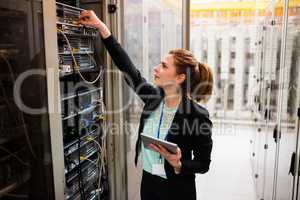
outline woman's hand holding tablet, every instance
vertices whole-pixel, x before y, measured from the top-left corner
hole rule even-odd
[[[141,138],[143,142],[145,148],[149,148],[149,145],[152,144],[157,146],[160,145],[169,151],[170,153],[175,154],[177,153],[177,148],[178,148],[177,144],[173,143],[160,139],[147,135],[144,135],[142,132],[141,137]],[[149,149],[153,150],[152,148]]]

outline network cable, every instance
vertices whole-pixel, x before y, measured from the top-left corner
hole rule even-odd
[[[103,151],[101,146],[98,141],[97,141],[92,137],[90,136],[85,139],[90,142],[91,140],[93,142],[98,146],[100,155],[102,155],[102,153]],[[102,163],[102,158],[101,160],[100,157],[102,156],[98,156],[96,162],[97,164],[99,162],[99,158],[101,161]]]
[[[102,71],[101,69],[95,80],[91,81],[86,80],[81,73],[80,68],[80,67],[77,62],[74,55],[74,51],[70,43],[68,38],[64,32],[62,30],[58,29],[58,33],[59,32],[62,34],[66,41],[72,57],[72,59],[74,63],[73,68],[73,72],[77,71],[79,75],[84,82],[88,84],[93,84],[97,82],[99,80],[103,73],[103,69]],[[103,164],[105,159],[105,153],[100,144],[95,140],[91,138],[89,138],[90,141],[94,141],[99,147],[100,154],[98,155],[96,163],[97,164],[99,163],[99,158],[101,161],[101,163],[99,167],[99,175],[98,188],[94,191],[98,192],[102,191],[101,190],[100,186],[101,182],[102,173],[100,172],[104,171],[105,173],[105,168]],[[79,165],[78,167],[79,171],[79,183],[81,195],[85,200],[85,193],[83,188],[82,190],[82,181],[80,181],[82,178],[82,176],[80,167]],[[85,158],[79,155],[79,164],[80,166],[80,160],[87,160],[91,162],[91,160],[87,158]],[[85,52],[90,58],[93,62],[95,62],[94,58],[86,51]],[[93,163],[96,164],[93,162],[91,163]]]
[[[4,193],[3,196],[6,196],[16,198],[28,199],[30,197],[28,195],[22,194],[16,194],[8,193]]]
[[[83,76],[80,71],[80,65],[79,67],[75,58],[74,53],[72,49],[72,47],[69,41],[69,40],[66,35],[62,30],[58,29],[56,30],[61,33],[65,39],[67,43],[68,47],[72,57],[75,67],[74,67],[75,69],[78,73],[83,81],[88,84],[93,84],[97,82],[100,78],[102,75],[102,70],[99,71],[99,73],[95,79],[96,80],[90,81],[86,80]],[[91,57],[90,54],[87,53],[87,55]],[[94,59],[93,60],[94,62]]]
[[[7,149],[1,146],[0,145],[0,149],[4,151],[12,156],[22,164],[26,166],[30,166],[30,164],[24,161],[16,154],[12,152],[11,152]]]
[[[26,126],[24,126],[24,132],[25,137],[30,151],[33,157],[36,158],[37,158],[36,154],[33,149]],[[16,79],[14,75],[14,72],[10,63],[5,56],[1,53],[0,52],[0,57],[5,61],[9,70],[12,81],[14,83]],[[2,88],[3,94],[5,97],[4,99],[6,100],[8,105],[9,105],[9,103],[7,99],[7,95],[5,90],[2,84],[1,84]],[[25,121],[23,112],[19,112],[21,113],[21,123],[24,125],[25,125]],[[1,83],[1,80],[0,82]]]
[[[86,160],[95,165],[99,168],[99,172],[98,179],[97,187],[94,191],[98,193],[102,192],[101,191],[101,181],[102,173],[101,173],[103,169],[103,159],[102,159],[103,157],[101,152],[96,161],[96,162],[84,156],[82,156],[79,158],[83,161]],[[99,157],[101,157],[100,162],[101,162],[99,166]],[[100,145],[99,142],[98,144]],[[96,142],[95,140],[94,142]]]
[[[106,146],[105,145],[105,140],[103,138],[101,139],[102,143],[102,148],[100,144],[100,143],[93,138],[91,137],[89,137],[85,140],[90,141],[92,141],[98,145],[100,153],[100,157],[99,155],[96,162],[97,164],[99,161],[99,156],[100,158],[100,162],[98,179],[97,188],[95,191],[96,192],[101,192],[101,184],[102,172],[106,173],[105,172],[105,162],[106,164],[105,157],[106,153],[105,151]],[[85,159],[83,156],[82,159]],[[104,146],[105,148],[103,148]],[[86,160],[88,160],[87,158]]]
[[[81,198],[84,200],[86,199],[85,194],[85,192],[83,184],[83,179],[82,175],[81,162],[80,164],[81,158],[80,152],[81,146],[81,140],[79,132],[77,132],[78,138],[77,137],[78,141],[78,168],[79,184],[79,189]],[[78,97],[78,92],[76,92],[76,96]],[[75,73],[75,71],[72,72]]]

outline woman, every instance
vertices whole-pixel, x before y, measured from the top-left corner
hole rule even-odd
[[[211,131],[212,124],[206,109],[195,102],[198,101],[207,101],[212,92],[212,73],[209,67],[198,62],[190,52],[182,49],[172,50],[154,70],[154,86],[146,82],[146,81],[132,63],[127,54],[116,40],[115,40],[107,26],[97,17],[93,11],[83,11],[80,16],[80,23],[84,25],[92,26],[97,28],[101,36],[105,46],[117,67],[126,75],[125,79],[143,101],[145,103],[140,121],[140,126],[138,132],[139,135],[136,146],[136,151],[135,164],[137,164],[138,154],[142,151],[143,165],[143,173],[141,187],[141,200],[164,200],[168,199],[177,200],[187,199],[188,200],[196,200],[195,173],[206,173],[209,169],[212,146]],[[141,133],[150,135],[178,144],[177,154],[172,154],[161,146],[150,145],[151,150],[141,145]]]

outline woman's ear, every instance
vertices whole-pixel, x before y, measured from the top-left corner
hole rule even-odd
[[[186,77],[186,75],[184,74],[179,74],[178,76],[177,74],[176,81],[178,85],[179,83],[179,85],[183,83],[185,81]]]

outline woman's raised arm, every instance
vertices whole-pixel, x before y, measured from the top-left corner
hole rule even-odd
[[[97,28],[104,44],[112,59],[118,68],[118,69],[122,71],[125,77],[125,79],[129,86],[132,87],[142,100],[146,103],[148,99],[158,97],[156,96],[160,94],[159,90],[152,85],[147,82],[142,76],[140,72],[134,65],[126,52],[119,43],[112,35],[108,27],[98,18],[94,12],[95,11],[86,10],[81,12],[80,19],[80,23],[84,25],[91,26]]]
[[[79,19],[79,23],[85,25],[93,27],[98,29],[99,32],[101,36],[101,38],[105,39],[109,37],[111,34],[110,30],[108,28],[97,16],[94,11],[90,10],[85,10],[81,12]]]

